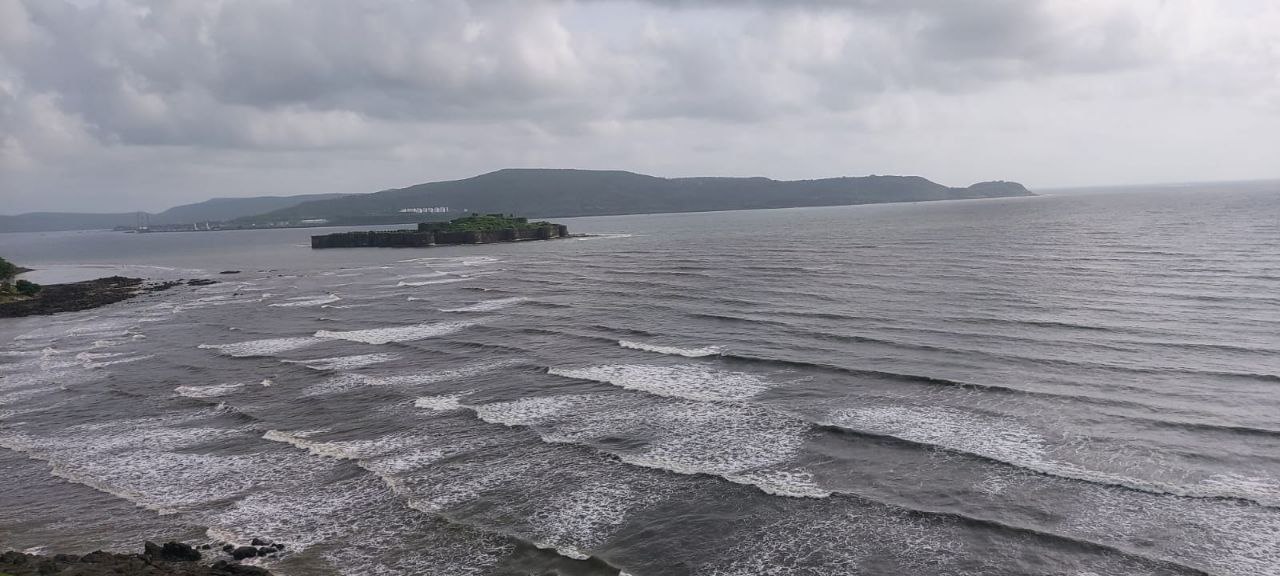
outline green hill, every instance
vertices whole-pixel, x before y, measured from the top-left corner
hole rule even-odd
[[[178,206],[156,214],[149,214],[149,223],[154,225],[167,224],[188,224],[196,222],[220,222],[286,208],[306,201],[336,198],[344,195],[338,194],[315,194],[283,197],[273,196],[238,198],[216,198],[197,203]],[[108,229],[120,226],[135,226],[138,222],[138,212],[94,214],[89,213],[37,212],[17,215],[0,215],[0,232],[29,232]]]
[[[795,181],[781,181],[764,178],[661,178],[622,171],[546,169],[505,169],[462,180],[429,183],[368,194],[307,202],[247,219],[257,221],[327,219],[334,223],[371,223],[384,220],[408,221],[425,219],[422,215],[399,214],[402,209],[448,206],[452,211],[517,213],[535,217],[561,217],[621,214],[706,211],[924,201],[1033,195],[1023,185],[1010,182],[985,182],[965,188],[951,188],[914,176],[867,176]]]

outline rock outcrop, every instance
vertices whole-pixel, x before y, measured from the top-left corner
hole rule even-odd
[[[143,283],[143,279],[113,276],[89,281],[63,284],[45,285],[35,296],[25,299],[0,303],[0,317],[16,317],[34,315],[46,315],[64,312],[90,309],[136,297]]]
[[[144,575],[149,576],[271,576],[270,572],[262,568],[247,566],[221,560],[208,565],[199,563],[202,557],[199,551],[188,545],[176,542],[168,542],[162,545],[146,542],[143,554],[124,554],[96,551],[81,556],[64,554],[44,556],[11,551],[0,554],[0,574],[15,576],[45,576],[49,575],[92,576]]]

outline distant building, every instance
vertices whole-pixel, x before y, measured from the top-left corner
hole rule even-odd
[[[324,224],[328,223],[330,221],[327,219],[305,219],[299,221],[299,224],[307,225],[311,225]]]
[[[421,214],[430,213],[447,213],[450,211],[448,207],[425,207],[421,208],[404,208],[399,210],[400,213],[417,213]]]

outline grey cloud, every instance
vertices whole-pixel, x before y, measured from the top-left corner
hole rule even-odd
[[[265,3],[236,0],[212,4],[108,0],[79,9],[63,2],[24,1],[41,39],[13,52],[30,91],[57,93],[67,110],[82,117],[102,141],[144,145],[262,145],[249,125],[265,110],[344,111],[375,120],[452,122],[518,120],[535,122],[554,130],[574,130],[583,119],[703,117],[735,122],[759,120],[817,104],[846,110],[885,90],[909,88],[963,90],[1001,79],[1051,73],[1059,69],[1089,69],[1092,62],[1123,62],[1104,41],[1096,54],[1060,49],[1053,41],[1062,35],[1043,14],[1043,2],[988,0],[980,2],[811,2],[819,10],[838,10],[850,26],[835,57],[816,60],[786,54],[785,45],[805,41],[787,30],[807,16],[797,5],[758,14],[739,35],[705,37],[690,29],[668,43],[639,43],[620,48],[606,39],[588,42],[589,32],[565,30],[557,16],[566,4],[551,2],[467,2],[460,0],[377,2],[322,0]],[[655,2],[672,6],[723,5],[725,10],[744,11],[740,3]]]
[[[179,2],[150,0],[0,0],[0,194],[23,194],[29,204],[102,179],[102,190],[147,188],[146,158],[164,158],[168,183],[187,174],[249,182],[249,175],[296,170],[309,159],[388,186],[514,164],[616,167],[695,173],[733,166],[740,154],[755,158],[741,169],[754,173],[765,151],[788,150],[769,175],[822,176],[857,168],[834,165],[830,173],[808,174],[845,146],[896,167],[877,147],[897,137],[901,154],[915,156],[905,135],[963,133],[1001,123],[1016,134],[1040,128],[1045,139],[1077,128],[1054,123],[1059,116],[1121,118],[1145,97],[1141,110],[1167,110],[1190,133],[1204,102],[1231,101],[1236,106],[1212,108],[1225,125],[1266,125],[1280,102],[1280,82],[1272,75],[1280,49],[1270,28],[1280,25],[1280,9],[1265,0],[1250,0],[1253,12],[1178,0],[897,0],[811,0],[794,2],[707,0],[229,0]],[[275,179],[301,192],[318,191],[308,173]],[[902,170],[934,175],[928,167],[900,157]],[[244,164],[253,153],[283,161]],[[933,163],[966,175],[943,158]],[[407,181],[382,181],[383,174],[398,174]],[[336,186],[328,173],[319,185]],[[751,139],[769,140],[762,150]]]

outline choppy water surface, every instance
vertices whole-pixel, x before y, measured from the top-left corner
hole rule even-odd
[[[149,296],[86,313],[2,322],[0,362],[0,546],[58,551],[136,547],[143,537],[240,540],[262,535],[289,544],[288,555],[267,565],[284,574],[480,574],[783,575],[873,574],[1280,575],[1280,193],[1169,194],[1165,193],[568,220],[574,230],[610,234],[581,240],[422,250],[309,251],[303,231],[132,236],[115,234],[9,235],[14,259],[38,264],[144,264],[189,277],[232,267],[246,271],[217,285]]]

